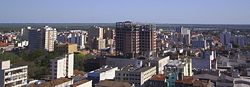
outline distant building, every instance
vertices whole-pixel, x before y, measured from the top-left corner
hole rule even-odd
[[[60,32],[57,36],[57,42],[60,43],[66,43],[77,44],[78,49],[84,49],[87,47],[85,46],[87,42],[87,34],[89,34],[85,31],[79,30],[71,30],[67,32]]]
[[[77,44],[59,44],[57,47],[57,52],[59,52],[63,54],[67,54],[77,52],[78,51],[77,48]]]
[[[93,81],[93,85],[99,82],[100,81],[102,81],[108,79],[114,79],[115,77],[115,71],[118,70],[118,67],[111,67],[106,66],[102,67],[99,69],[89,72],[87,78],[88,79]]]
[[[231,32],[229,32],[225,31],[221,33],[220,36],[220,42],[222,43],[226,50],[228,50],[232,48],[231,39]]]
[[[112,67],[116,67],[121,68],[128,65],[138,66],[142,66],[143,62],[144,61],[136,59],[132,59],[118,58],[106,58],[105,64]]]
[[[156,75],[156,67],[139,67],[139,68],[131,66],[126,66],[128,67],[125,67],[118,71],[116,71],[115,80],[118,81],[126,81],[130,83],[134,84],[135,87],[142,87],[146,86],[146,82],[154,75]]]
[[[200,57],[196,57],[192,58],[192,65],[193,69],[212,69],[212,60],[214,60],[216,56],[215,51],[206,51],[202,52]]]
[[[57,79],[63,77],[68,77],[68,78],[72,76],[73,76],[74,62],[74,54],[67,54],[65,55],[60,57],[54,58],[56,59],[51,59],[50,62],[50,67],[51,71],[52,79]]]
[[[192,40],[191,42],[192,46],[191,44],[192,49],[206,49],[207,47],[207,45],[206,40],[202,39],[197,39],[199,40]]]
[[[241,35],[237,35],[239,36],[234,36],[233,38],[233,42],[234,44],[239,46],[240,47],[244,47],[245,46],[247,41],[245,40],[247,40],[246,37],[245,37]]]
[[[99,49],[97,50],[102,49],[106,47],[106,40],[104,38],[104,29],[102,27],[94,26],[92,27],[90,27],[92,28],[88,30],[88,42],[89,46],[93,49]]]
[[[10,61],[9,60],[7,61],[0,61],[0,87],[23,87],[27,85],[28,71],[28,66],[21,66],[15,67],[11,67]]]
[[[46,26],[41,29],[33,29],[35,28],[29,29],[29,35],[28,33],[29,41],[29,49],[32,51],[40,49],[44,49],[50,52],[53,51],[54,51],[54,44],[56,40],[56,37],[57,33],[56,29],[48,26]]]

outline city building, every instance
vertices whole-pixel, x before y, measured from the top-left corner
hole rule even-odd
[[[245,37],[241,35],[236,35],[234,36],[233,37],[233,42],[234,44],[239,46],[240,47],[244,47],[245,46],[247,41],[246,42],[246,37]]]
[[[164,74],[156,74],[158,75],[154,75],[152,78],[151,77],[149,81],[148,79],[147,86],[145,87],[167,87],[166,84],[166,79]]]
[[[118,81],[106,80],[102,80],[104,81],[100,81],[97,85],[96,83],[95,87],[135,87],[128,82],[122,81]]]
[[[179,36],[178,34],[178,38],[181,42],[182,40],[183,45],[187,46],[191,45],[190,44],[191,30],[189,28],[179,27],[181,28],[177,28],[176,31],[179,35],[180,34]]]
[[[128,65],[138,66],[142,66],[143,62],[142,60],[134,59],[119,58],[106,58],[105,65],[109,65],[108,66],[121,68]]]
[[[16,66],[18,67],[13,66],[10,64],[10,60],[6,61],[0,61],[0,87],[23,87],[27,85],[28,71],[28,66]]]
[[[54,59],[51,59],[50,62],[51,75],[51,79],[57,79],[62,77],[66,77],[71,78],[69,77],[73,76],[74,62],[74,54],[65,54],[64,56],[58,57]]]
[[[212,87],[213,86],[212,82],[211,82],[208,80],[200,80],[196,78],[193,76],[184,76],[184,77],[180,79],[175,82],[175,87]]]
[[[69,44],[59,44],[55,47],[57,47],[56,51],[60,53],[65,54],[73,53],[78,51],[77,48],[77,44],[73,44],[67,43]]]
[[[118,55],[121,54],[131,57],[133,57],[137,56],[138,53],[139,55],[139,45],[140,45],[139,41],[139,37],[140,25],[133,23],[129,21],[125,21],[127,22],[117,22],[116,25],[116,38],[115,36],[116,44],[116,51]]]
[[[70,30],[66,32],[59,32],[59,34],[57,36],[57,42],[60,43],[66,43],[77,44],[78,49],[84,49],[87,47],[85,46],[87,42],[87,37],[88,33],[86,31],[80,30]]]
[[[165,67],[164,72],[166,73],[164,73],[166,77],[167,82],[166,86],[169,87],[175,87],[175,81],[182,77],[183,76],[191,76],[193,75],[192,70],[192,63],[191,59],[188,58],[184,60],[173,60],[168,63]]]
[[[76,82],[69,86],[70,87],[92,87],[92,80],[83,80]]]
[[[87,74],[87,79],[92,80],[93,81],[93,85],[98,83],[100,81],[108,79],[114,79],[115,77],[115,71],[118,70],[118,67],[112,67],[104,66],[99,69],[92,71]]]
[[[216,57],[215,51],[204,51],[202,52],[200,57],[196,57],[192,58],[192,65],[193,69],[212,69],[212,62]]]
[[[150,61],[150,66],[156,66],[156,73],[159,74],[164,74],[164,66],[168,64],[170,57],[171,56],[166,56],[168,57],[158,58],[154,58],[151,60]]]
[[[50,52],[53,51],[54,51],[54,44],[56,40],[56,37],[57,33],[56,29],[48,26],[46,26],[41,29],[35,29],[33,28],[29,29],[29,35],[28,33],[29,43],[29,49],[32,51],[42,49],[44,49]]]
[[[156,51],[156,41],[157,37],[156,32],[156,27],[152,25],[143,25],[145,26],[141,26],[139,33],[139,44],[140,44],[139,46],[140,50],[140,54],[147,56],[153,55],[150,53],[155,53]]]
[[[227,51],[228,50],[232,48],[231,39],[231,32],[229,32],[225,31],[221,33],[220,36],[220,41]]]
[[[33,87],[71,87],[69,86],[73,84],[73,80],[72,79],[64,78],[57,78],[59,79],[52,80],[48,82],[46,82],[39,84],[38,84]]]
[[[149,66],[141,67],[127,66],[123,68],[117,71],[116,70],[115,80],[118,81],[126,81],[132,84],[134,84],[135,87],[144,87],[148,84],[145,83],[153,76],[156,75],[156,67],[147,67]]]
[[[99,49],[97,50],[101,49],[106,48],[106,40],[104,38],[104,29],[102,27],[95,26],[91,27],[88,31],[88,43],[90,47],[90,48],[95,49]]]
[[[207,49],[207,45],[206,40],[202,39],[197,39],[199,40],[192,40],[191,43],[192,44],[191,47],[193,49]]]

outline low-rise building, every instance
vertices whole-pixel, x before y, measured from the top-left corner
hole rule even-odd
[[[154,59],[150,61],[150,66],[156,66],[156,73],[159,74],[164,74],[164,66],[167,65],[168,62],[170,58],[168,55],[167,57],[161,58],[152,58]]]
[[[145,87],[146,85],[147,84],[143,84],[147,81],[154,75],[156,74],[156,67],[151,67],[147,66],[143,67],[138,67],[128,66],[126,67],[125,67],[118,71],[116,71],[115,80],[118,81],[126,81],[135,85],[135,87]]]
[[[57,78],[59,79],[52,80],[48,82],[42,83],[34,86],[37,87],[68,87],[73,84],[73,80],[66,78]]]
[[[166,83],[166,79],[164,74],[157,74],[159,75],[154,75],[149,81],[148,79],[147,86],[145,87],[167,87],[165,81]]]
[[[173,60],[168,63],[165,67],[164,72],[166,73],[164,73],[166,77],[167,81],[167,87],[171,87],[175,86],[175,81],[179,79],[180,77],[185,76],[191,76],[193,75],[192,70],[192,62],[190,58],[185,58],[187,59],[179,60]]]
[[[82,80],[80,81],[75,83],[69,86],[72,87],[92,87],[92,80]]]
[[[97,87],[135,87],[128,82],[120,81],[119,81],[105,80],[104,81],[100,81],[99,83],[94,86]]]
[[[87,78],[88,79],[93,81],[93,85],[99,82],[100,81],[108,79],[114,79],[115,77],[115,71],[118,70],[118,67],[111,67],[105,66],[103,67],[102,67],[99,69],[89,72]]]
[[[22,87],[26,85],[27,85],[28,67],[29,66],[19,66],[17,67],[11,66],[9,59],[8,61],[0,61],[0,87]]]

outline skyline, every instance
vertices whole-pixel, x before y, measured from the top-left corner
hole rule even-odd
[[[146,23],[157,23],[180,24],[250,24],[250,11],[248,11],[250,7],[250,0],[242,0],[238,1],[234,0],[208,0],[210,1],[202,0],[193,0],[183,1],[177,0],[173,1],[169,0],[159,0],[155,1],[145,0],[138,0],[134,1],[130,0],[123,1],[113,0],[104,1],[94,0],[88,0],[84,1],[78,0],[73,1],[61,0],[55,0],[51,1],[47,0],[37,1],[27,0],[25,1],[14,0],[10,1],[3,1],[0,4],[0,13],[1,11],[0,19],[0,23],[114,23],[114,22],[127,20],[132,21]]]

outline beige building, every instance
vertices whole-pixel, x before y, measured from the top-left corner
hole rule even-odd
[[[64,53],[64,54],[67,53],[65,54],[72,53],[79,51],[77,49],[77,44],[59,44],[57,47],[57,52]]]
[[[156,74],[156,67],[144,67],[138,68],[127,66],[129,67],[125,67],[118,71],[116,71],[115,80],[118,81],[126,81],[135,85],[135,87],[143,87],[147,85],[145,84],[143,84],[147,81],[154,75]]]
[[[24,87],[26,84],[27,86],[28,66],[21,66],[15,67],[11,67],[10,61],[9,60],[7,61],[0,61],[0,87]]]

